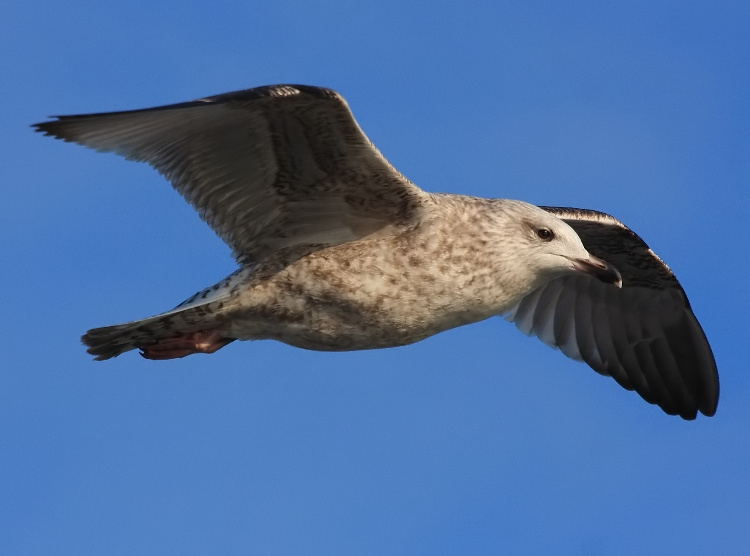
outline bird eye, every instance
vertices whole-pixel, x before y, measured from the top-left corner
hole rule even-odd
[[[554,238],[554,234],[552,231],[547,228],[538,228],[536,232],[537,235],[541,240],[545,241],[549,241],[553,239]]]

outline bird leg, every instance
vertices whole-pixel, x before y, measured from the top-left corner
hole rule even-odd
[[[163,360],[167,359],[180,358],[196,353],[213,353],[235,340],[234,339],[222,337],[218,330],[208,330],[189,333],[176,337],[160,339],[151,344],[141,347],[141,355],[145,358],[155,360]]]

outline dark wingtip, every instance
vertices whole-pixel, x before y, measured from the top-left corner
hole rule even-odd
[[[35,132],[41,133],[45,136],[50,136],[59,139],[68,140],[62,133],[62,122],[60,117],[54,117],[58,119],[31,124],[31,126]]]

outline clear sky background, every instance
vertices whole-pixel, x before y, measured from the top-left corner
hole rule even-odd
[[[0,90],[4,106],[0,129],[0,283],[3,292],[0,363],[0,554],[738,554],[750,547],[750,375],[747,369],[750,143],[750,4],[744,1],[522,2],[176,2],[66,2],[11,0],[0,19]],[[29,125],[52,115],[141,108],[261,85],[287,82],[329,86],[345,95],[361,125],[392,163],[424,189],[601,210],[613,214],[639,233],[677,273],[714,349],[722,382],[718,415],[685,423],[496,318],[448,332],[405,348],[342,354],[308,352],[272,342],[235,343],[215,354],[164,362],[146,361],[133,352],[104,363],[92,361],[78,341],[85,330],[160,313],[235,269],[229,250],[157,173],[147,167],[33,134]]]

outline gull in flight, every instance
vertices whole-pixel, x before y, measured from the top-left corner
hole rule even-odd
[[[81,338],[91,354],[101,361],[137,348],[148,359],[177,358],[196,353],[212,353],[235,340],[273,339],[305,349],[333,351],[385,348],[410,344],[449,329],[500,315],[574,359],[580,360],[669,413],[686,419],[715,414],[719,393],[718,373],[711,348],[675,275],[636,234],[612,216],[591,210],[534,206],[520,201],[424,192],[392,167],[361,130],[343,97],[331,89],[297,85],[276,85],[234,92],[184,103],[141,110],[61,117],[34,126],[44,134],[149,164],[159,171],[232,249],[240,268],[224,280],[194,295],[171,311],[133,322],[90,330]]]

